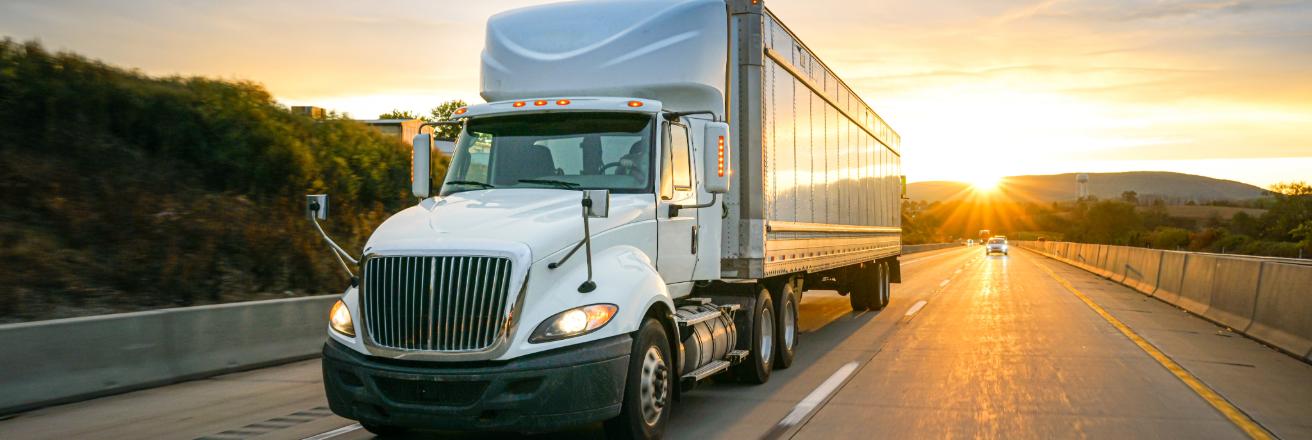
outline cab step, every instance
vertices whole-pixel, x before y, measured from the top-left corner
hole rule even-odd
[[[694,388],[698,382],[710,376],[728,369],[732,365],[729,361],[721,360],[713,361],[698,369],[681,377],[680,384],[681,392],[685,392]]]
[[[716,318],[724,313],[720,310],[711,310],[684,317],[680,317],[676,316],[676,322],[681,325],[689,326]]]

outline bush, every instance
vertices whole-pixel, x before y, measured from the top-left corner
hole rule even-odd
[[[1157,249],[1173,250],[1190,245],[1191,240],[1189,231],[1184,229],[1160,226],[1148,235],[1148,243],[1152,248]]]
[[[322,122],[292,114],[258,84],[183,77],[153,78],[68,54],[50,54],[34,43],[22,44],[0,41],[0,256],[9,264],[0,275],[0,322],[8,322],[288,296],[341,292],[348,280],[302,213],[304,193],[331,193],[332,218],[323,225],[344,248],[358,250],[376,225],[409,203],[409,153],[404,143],[334,114]]]

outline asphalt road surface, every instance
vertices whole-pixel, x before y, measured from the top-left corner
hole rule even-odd
[[[1024,438],[1179,438],[1183,439],[1312,438],[1312,366],[1156,300],[1057,261],[1013,247],[1012,254],[985,256],[980,246],[904,255],[902,284],[894,285],[891,305],[881,312],[853,313],[846,298],[829,291],[806,291],[801,304],[802,334],[793,368],[775,371],[768,384],[708,383],[689,393],[676,405],[666,439]],[[326,407],[317,359],[27,412],[0,421],[0,439],[132,438],[171,439],[373,439],[354,422],[334,416]],[[453,438],[602,439],[600,425],[570,431],[529,435],[414,432],[407,439]]]

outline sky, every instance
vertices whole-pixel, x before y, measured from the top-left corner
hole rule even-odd
[[[910,182],[935,180],[986,181],[1002,176],[1075,172],[1170,171],[1234,180],[1265,187],[1280,181],[1312,181],[1312,0],[915,0],[765,0],[766,5],[903,137],[903,170]],[[316,105],[368,119],[394,108],[422,112],[449,98],[483,103],[478,94],[479,57],[487,18],[501,11],[553,1],[517,0],[452,1],[56,0],[24,1],[0,0],[0,35],[22,41],[38,39],[49,49],[70,51],[155,75],[196,75],[261,82],[285,105]]]

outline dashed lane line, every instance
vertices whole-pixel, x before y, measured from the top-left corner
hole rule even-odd
[[[804,420],[813,410],[827,399],[836,391],[858,370],[860,362],[852,362],[843,366],[803,399],[793,410],[760,438],[762,440],[770,440],[777,439],[793,427]]]
[[[1151,356],[1220,412],[1239,428],[1255,440],[1274,440],[1273,436],[1244,413],[1136,333],[1086,296],[1075,287],[1042,264],[1025,254],[1028,259],[1074,294]]]
[[[944,281],[940,283],[940,287],[945,286],[952,280],[950,279],[946,280],[944,280]]]
[[[918,302],[909,309],[904,316],[912,316],[923,308],[928,302],[923,300]]]
[[[362,425],[358,423],[350,425],[303,439],[304,440],[324,440],[361,429]]]

